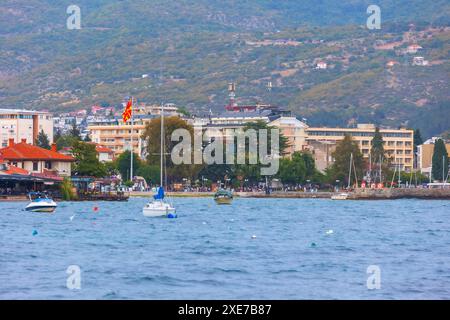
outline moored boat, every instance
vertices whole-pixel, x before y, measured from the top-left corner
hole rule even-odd
[[[175,217],[176,210],[172,205],[164,200],[164,191],[163,187],[158,187],[158,193],[154,196],[154,200],[146,204],[143,209],[143,215],[147,217],[151,217],[168,216]]]
[[[218,191],[217,191],[214,196],[214,200],[215,200],[217,204],[231,204],[233,199],[233,196],[231,192],[227,190],[222,189]]]
[[[333,195],[331,197],[332,200],[347,200],[349,196],[349,194],[347,193],[341,193]]]

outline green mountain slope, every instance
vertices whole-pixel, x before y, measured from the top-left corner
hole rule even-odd
[[[20,107],[65,111],[97,104],[117,105],[130,94],[149,102],[174,102],[198,112],[222,108],[227,99],[226,84],[230,81],[237,82],[240,102],[268,102],[289,107],[298,114],[308,118],[311,124],[346,125],[358,121],[374,121],[389,125],[413,125],[421,127],[428,135],[438,133],[449,127],[441,115],[449,108],[449,30],[435,27],[448,25],[449,1],[399,1],[384,0],[377,3],[382,9],[382,30],[371,31],[364,28],[367,17],[366,8],[373,1],[278,1],[258,0],[236,1],[201,0],[165,1],[159,0],[93,1],[77,0],[82,12],[82,30],[66,30],[66,9],[73,1],[51,0],[4,0],[0,5],[0,103],[6,107]],[[399,50],[416,41],[425,48],[419,54],[431,62],[430,67],[411,66],[413,55],[400,55]],[[379,50],[374,48],[382,42],[400,42],[394,50]],[[326,61],[329,65],[328,70],[315,70],[317,61]],[[399,63],[392,68],[385,67],[389,59]],[[267,90],[267,82],[272,82],[272,90]],[[415,26],[409,33],[411,21]]]

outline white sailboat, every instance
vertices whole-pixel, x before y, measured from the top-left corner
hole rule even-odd
[[[349,197],[349,193],[343,192],[344,193],[335,194],[331,196],[331,199],[334,200],[347,200]],[[347,189],[350,189],[351,183],[351,178],[352,168],[352,164],[354,167],[353,158],[353,153],[351,153],[350,160],[349,170],[348,183]],[[355,170],[355,178],[356,176],[356,168]]]
[[[160,178],[160,186],[157,191],[157,194],[153,196],[153,200],[149,202],[144,206],[143,211],[143,215],[147,217],[157,217],[166,216],[170,218],[176,218],[176,211],[173,205],[166,201],[165,200],[163,181],[164,155],[164,104],[161,107],[161,149]]]

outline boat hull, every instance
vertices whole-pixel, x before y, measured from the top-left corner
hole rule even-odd
[[[28,207],[24,210],[31,212],[35,212],[50,213],[54,213],[55,209],[56,211],[56,206],[43,206],[39,207]]]
[[[334,195],[330,198],[333,200],[347,200],[348,198],[348,194],[337,194],[339,195]]]
[[[170,205],[170,204],[162,202],[154,202],[147,204],[143,209],[143,215],[147,217],[159,217],[168,216],[169,214],[173,214],[173,216],[176,212],[175,208]]]
[[[217,204],[222,205],[230,205],[232,203],[233,199],[234,198],[228,198],[223,197],[219,198],[216,198],[214,199]]]

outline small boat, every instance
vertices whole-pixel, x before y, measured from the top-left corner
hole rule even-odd
[[[347,193],[339,193],[341,194],[336,194],[331,196],[331,199],[334,200],[347,200],[349,196],[349,194]]]
[[[164,200],[164,188],[159,186],[157,194],[153,196],[153,200],[145,205],[143,209],[143,215],[147,217],[158,217],[163,216],[172,217],[176,217],[176,211],[174,207],[169,203]]]
[[[47,197],[47,195],[40,193],[30,193],[29,196],[31,202],[27,205],[25,209],[26,211],[37,212],[53,213],[57,207],[57,204],[52,199]],[[34,194],[37,198],[31,199]]]
[[[217,204],[231,204],[233,197],[232,192],[222,189],[218,191],[217,191],[214,196],[214,199]]]

